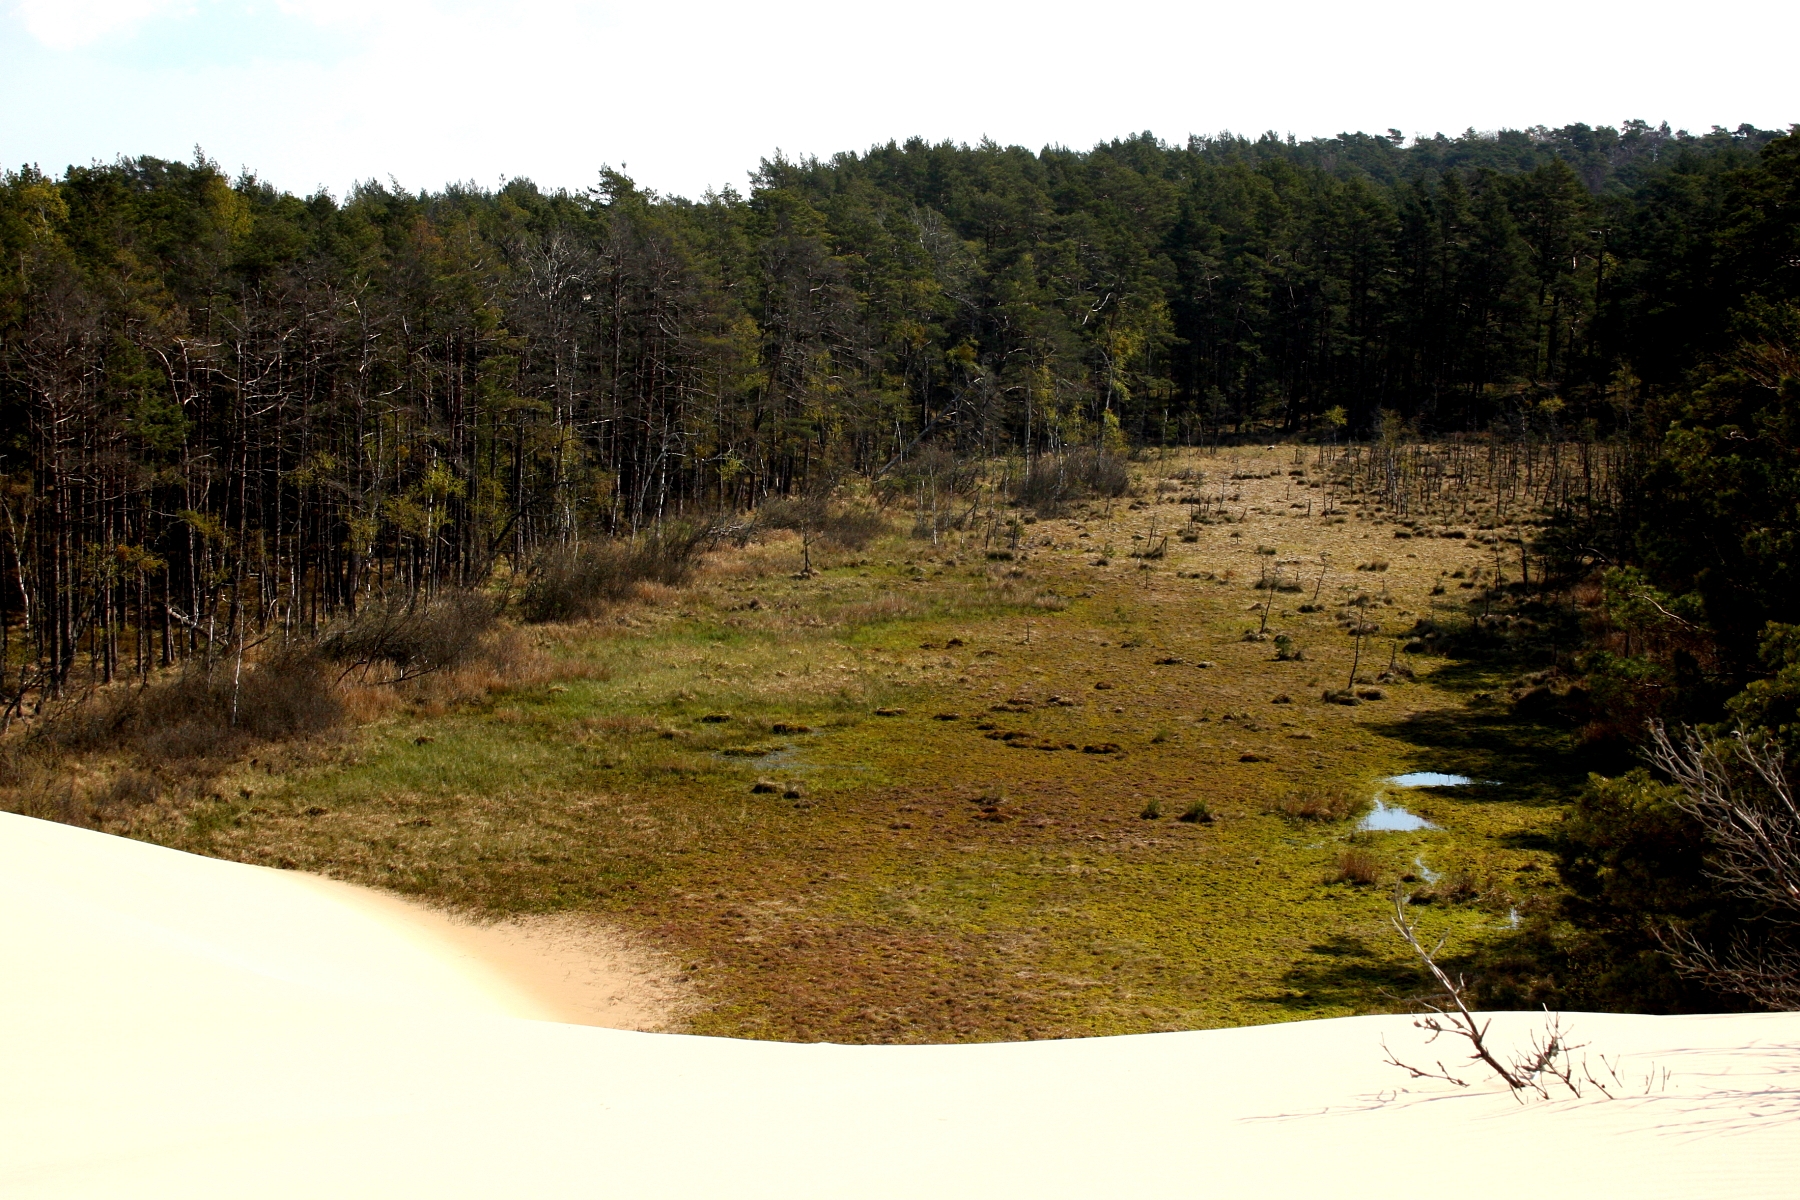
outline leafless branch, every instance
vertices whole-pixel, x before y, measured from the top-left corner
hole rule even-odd
[[[1486,1043],[1490,1022],[1478,1020],[1468,1007],[1466,1000],[1467,986],[1463,976],[1452,976],[1435,960],[1443,945],[1441,941],[1431,950],[1426,949],[1406,911],[1411,898],[1402,886],[1396,886],[1391,921],[1395,929],[1431,974],[1440,989],[1437,997],[1423,1002],[1431,1014],[1414,1021],[1415,1026],[1430,1033],[1428,1044],[1447,1034],[1464,1038],[1473,1052],[1473,1059],[1486,1065],[1515,1091],[1527,1086],[1526,1082],[1495,1057]],[[1464,1086],[1468,1084],[1450,1076],[1440,1068],[1438,1073],[1423,1072],[1395,1061],[1418,1077],[1430,1074]]]
[[[1532,1095],[1548,1100],[1556,1084],[1577,1099],[1590,1087],[1610,1099],[1626,1086],[1613,1063],[1601,1056],[1601,1072],[1595,1073],[1585,1055],[1576,1056],[1586,1045],[1571,1043],[1561,1015],[1546,1012],[1543,1026],[1532,1033],[1528,1051],[1501,1057],[1490,1042],[1491,1020],[1479,1017],[1469,1008],[1467,981],[1460,975],[1452,975],[1436,961],[1444,943],[1427,950],[1407,912],[1411,897],[1402,886],[1394,890],[1392,925],[1436,981],[1438,993],[1420,1002],[1430,1011],[1414,1021],[1415,1027],[1428,1032],[1427,1045],[1446,1035],[1464,1040],[1472,1053],[1469,1062],[1482,1064],[1507,1085],[1512,1095],[1521,1101]],[[1421,1067],[1400,1059],[1383,1040],[1387,1063],[1407,1071],[1412,1078],[1441,1079],[1463,1088],[1470,1085],[1438,1060],[1430,1067]],[[1654,1086],[1658,1077],[1654,1069],[1644,1082],[1646,1092]],[[1667,1070],[1659,1076],[1666,1085]]]
[[[1739,729],[1724,742],[1709,742],[1689,728],[1677,741],[1660,722],[1651,723],[1648,759],[1680,787],[1679,805],[1705,829],[1713,850],[1709,867],[1713,876],[1736,894],[1766,907],[1772,919],[1800,926],[1800,811],[1785,773],[1784,756],[1778,746]]]

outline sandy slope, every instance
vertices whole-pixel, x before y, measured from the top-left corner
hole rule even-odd
[[[1404,1018],[1375,1017],[1182,1034],[1021,1044],[919,1047],[796,1046],[647,1034],[522,1018],[558,1015],[454,937],[353,891],[13,816],[0,816],[0,1193],[10,1197],[616,1196],[620,1197],[1379,1196],[1427,1188],[1467,1197],[1529,1193],[1704,1197],[1793,1196],[1800,1188],[1800,1015],[1661,1018],[1579,1015],[1576,1030],[1640,1077],[1654,1064],[1673,1071],[1666,1088],[1640,1098],[1520,1105],[1493,1089],[1412,1083],[1380,1061],[1379,1037],[1412,1053],[1418,1037]],[[1531,1018],[1501,1016],[1523,1033]]]
[[[677,1023],[693,1001],[673,964],[608,928],[579,915],[537,915],[484,925],[453,919],[435,910],[382,892],[308,874],[254,869],[261,877],[256,881],[272,901],[282,893],[276,918],[308,924],[319,907],[316,897],[325,897],[336,911],[352,913],[359,934],[377,936],[385,946],[398,936],[410,955],[426,949],[484,996],[483,1007],[496,998],[505,1014],[617,1029],[658,1031]]]

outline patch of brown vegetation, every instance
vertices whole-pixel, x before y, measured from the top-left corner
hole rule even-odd
[[[1355,795],[1346,789],[1332,788],[1308,788],[1289,791],[1270,803],[1265,811],[1294,821],[1311,822],[1339,822],[1358,816],[1369,808],[1369,800]]]
[[[1379,882],[1381,875],[1381,864],[1379,858],[1369,849],[1359,846],[1353,846],[1338,852],[1334,871],[1328,877],[1328,881],[1363,886],[1368,886]]]

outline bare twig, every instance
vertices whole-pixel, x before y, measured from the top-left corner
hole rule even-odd
[[[1789,929],[1800,925],[1800,808],[1786,773],[1783,753],[1777,744],[1739,729],[1728,738],[1710,742],[1689,728],[1677,739],[1660,723],[1651,723],[1648,759],[1679,787],[1676,803],[1704,830],[1709,844],[1708,872],[1731,893],[1754,904],[1767,922]],[[1756,937],[1742,931],[1723,949],[1703,944],[1684,928],[1663,930],[1662,943],[1679,970],[1776,1010],[1800,1010],[1800,950],[1784,938]]]
[[[1682,791],[1677,803],[1706,829],[1715,851],[1709,867],[1716,878],[1740,895],[1765,904],[1785,923],[1800,924],[1800,811],[1785,773],[1784,757],[1779,747],[1738,729],[1725,744],[1707,742],[1690,728],[1677,743],[1659,721],[1651,724],[1649,758],[1656,767],[1668,774]],[[1731,759],[1748,768],[1748,778],[1739,779]]]
[[[1469,1061],[1482,1064],[1507,1085],[1511,1094],[1522,1101],[1530,1094],[1548,1100],[1555,1084],[1577,1099],[1590,1087],[1609,1099],[1625,1086],[1616,1064],[1602,1057],[1600,1074],[1592,1070],[1586,1056],[1575,1057],[1586,1045],[1571,1042],[1561,1014],[1545,1012],[1543,1026],[1532,1033],[1528,1052],[1500,1057],[1490,1039],[1491,1020],[1479,1017],[1469,1008],[1467,981],[1460,975],[1451,975],[1436,961],[1444,942],[1428,950],[1406,912],[1411,898],[1402,886],[1395,889],[1391,919],[1395,929],[1427,969],[1439,988],[1435,996],[1420,1002],[1430,1011],[1414,1021],[1415,1027],[1428,1032],[1427,1045],[1446,1035],[1463,1039],[1472,1053]],[[1438,1059],[1431,1067],[1419,1067],[1400,1058],[1382,1041],[1387,1063],[1407,1071],[1411,1077],[1441,1079],[1463,1088],[1470,1085]],[[1646,1093],[1657,1084],[1659,1074],[1653,1069],[1643,1085]],[[1669,1072],[1663,1070],[1659,1077],[1665,1086]]]
[[[1467,1039],[1475,1060],[1485,1064],[1515,1091],[1529,1085],[1494,1056],[1487,1044],[1486,1037],[1490,1023],[1476,1019],[1466,1003],[1466,981],[1459,975],[1452,978],[1435,960],[1442,947],[1442,940],[1431,951],[1425,948],[1406,913],[1411,897],[1401,886],[1396,886],[1391,919],[1393,926],[1434,978],[1440,989],[1438,998],[1424,1002],[1432,1014],[1415,1021],[1415,1026],[1430,1032],[1429,1043],[1448,1033]],[[1433,1077],[1451,1079],[1441,1071]],[[1417,1075],[1427,1074],[1406,1066]],[[1462,1086],[1468,1086],[1460,1080],[1450,1079]]]

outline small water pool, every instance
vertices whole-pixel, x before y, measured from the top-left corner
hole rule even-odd
[[[1373,800],[1373,808],[1355,827],[1360,831],[1405,832],[1440,828],[1435,824],[1397,804],[1390,802],[1386,793],[1377,793]],[[1382,783],[1404,789],[1466,786],[1478,782],[1468,776],[1434,771],[1416,771],[1385,778]]]
[[[1378,795],[1374,798],[1372,810],[1359,821],[1356,827],[1358,831],[1408,832],[1426,829],[1437,829],[1436,825],[1398,805],[1387,804],[1385,795]]]
[[[1466,786],[1475,782],[1470,776],[1426,771],[1408,773],[1387,778],[1383,782],[1405,788]]]

